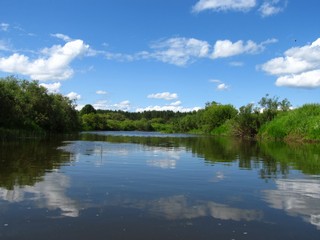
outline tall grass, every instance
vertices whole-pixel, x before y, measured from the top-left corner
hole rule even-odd
[[[320,141],[320,104],[307,104],[297,109],[279,114],[276,118],[262,126],[258,134],[258,136],[264,139],[271,139],[289,141]]]

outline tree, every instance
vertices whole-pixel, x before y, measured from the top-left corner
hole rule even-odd
[[[86,104],[80,111],[80,115],[83,116],[81,115],[93,113],[95,114],[97,112],[95,108],[91,105],[90,104]]]
[[[290,109],[291,105],[291,103],[285,98],[284,100],[280,101],[278,97],[269,97],[269,94],[266,94],[266,96],[262,98],[259,102],[259,104],[261,108],[262,115],[261,116],[261,122],[260,120],[261,125],[272,120],[277,115],[279,111],[287,111]]]
[[[222,105],[215,102],[211,103],[213,104],[206,105],[206,107],[203,113],[203,130],[208,133],[209,133],[215,128],[219,127],[229,119],[234,118],[237,114],[237,110],[231,105]]]
[[[46,132],[48,133],[67,132],[79,130],[80,124],[77,111],[76,111],[74,102],[65,97],[60,94],[49,94],[46,88],[40,86],[37,81],[30,81],[17,79],[16,77],[11,76],[4,78],[0,78],[0,128],[8,129],[25,130],[31,132]]]
[[[252,137],[256,135],[260,126],[259,119],[259,109],[255,108],[253,104],[248,104],[245,106],[240,107],[239,112],[235,119],[235,126],[234,130],[236,135],[240,136],[244,137],[242,136]]]

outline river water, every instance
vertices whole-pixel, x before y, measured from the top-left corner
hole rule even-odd
[[[0,143],[0,239],[40,239],[77,239],[168,240],[172,239],[195,240],[282,239],[320,239],[320,146],[315,144],[299,145],[288,145],[274,142],[264,143],[202,136],[131,132],[90,132],[62,139]]]

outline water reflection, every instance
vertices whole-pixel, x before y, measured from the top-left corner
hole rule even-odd
[[[285,210],[289,215],[296,216],[300,216],[306,221],[316,226],[320,230],[320,179],[277,179],[276,184],[277,190],[267,190],[263,191],[265,200],[272,207],[278,209]]]
[[[225,138],[176,136],[166,135],[151,137],[135,133],[130,136],[114,136],[101,134],[84,134],[71,141],[12,143],[0,145],[0,219],[9,219],[18,216],[22,208],[47,210],[49,215],[36,215],[40,221],[55,217],[56,224],[63,224],[67,221],[73,221],[74,229],[83,229],[90,221],[100,227],[104,233],[113,229],[104,228],[105,222],[111,223],[116,217],[122,225],[122,220],[128,218],[126,223],[132,226],[148,224],[155,229],[159,221],[165,228],[175,226],[186,220],[192,224],[199,223],[193,231],[197,233],[201,225],[202,230],[213,233],[218,230],[211,225],[213,221],[225,221],[224,226],[244,226],[247,222],[259,228],[259,234],[255,235],[255,239],[277,230],[291,229],[291,221],[296,224],[295,232],[312,231],[314,237],[320,231],[320,145],[289,146],[279,143],[262,143]],[[0,223],[0,239],[3,230]],[[94,211],[93,217],[88,215]],[[284,232],[283,236],[290,236]]]
[[[185,148],[174,148],[154,147],[147,147],[145,150],[149,153],[148,156],[151,159],[147,160],[147,165],[164,169],[175,169],[177,164],[177,162],[181,157],[181,155],[185,152]]]
[[[32,207],[40,208],[44,208],[50,210],[60,210],[61,216],[72,217],[79,217],[79,210],[77,207],[76,201],[66,196],[66,191],[70,186],[70,179],[65,175],[60,173],[50,172],[52,173],[47,173],[43,180],[37,183],[33,186],[26,186],[22,187],[16,186],[11,191],[0,187],[0,199],[12,203],[17,203],[26,201],[31,202]]]
[[[183,195],[177,195],[166,198],[161,198],[153,201],[145,202],[144,201],[135,203],[131,206],[138,208],[147,209],[152,213],[166,218],[171,220],[184,219],[193,219],[203,217],[207,217],[209,216],[221,220],[248,221],[261,220],[263,215],[262,211],[234,208],[224,204],[220,204],[212,201],[197,201],[194,203],[188,201],[187,197]]]

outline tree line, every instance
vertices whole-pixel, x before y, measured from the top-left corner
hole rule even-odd
[[[155,111],[133,112],[95,109],[91,104],[85,105],[80,111],[76,111],[76,103],[63,95],[56,93],[50,93],[36,81],[21,80],[12,76],[0,79],[0,138],[11,134],[15,135],[26,132],[27,136],[31,133],[44,134],[66,133],[80,131],[100,131],[104,130],[117,131],[131,131],[135,130],[144,131],[154,131],[172,133],[191,133],[234,136],[255,138],[253,137],[287,140],[295,139],[304,140],[320,140],[320,104],[307,104],[297,109],[291,110],[291,103],[286,99],[281,100],[277,97],[265,96],[256,104],[249,103],[237,109],[232,104],[221,104],[213,101],[206,103],[203,109],[191,112]]]
[[[278,97],[270,97],[267,95],[259,101],[259,105],[250,104],[243,106],[238,110],[231,104],[224,105],[216,102],[210,102],[206,103],[205,108],[197,111],[183,113],[170,111],[157,111],[131,112],[104,110],[96,110],[93,106],[89,104],[83,107],[80,113],[82,124],[84,130],[125,130],[156,131],[174,133],[193,133],[219,135],[234,135],[244,137],[255,137],[263,125],[273,120],[279,113],[289,111],[291,106],[290,102],[286,99],[280,101]]]

